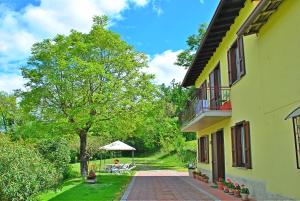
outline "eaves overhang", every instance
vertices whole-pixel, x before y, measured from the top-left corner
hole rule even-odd
[[[221,0],[216,10],[210,23],[204,36],[192,62],[192,64],[189,68],[186,74],[182,83],[182,87],[187,87],[193,85],[216,50],[217,49],[236,18],[239,14],[240,10],[244,7],[246,0]]]

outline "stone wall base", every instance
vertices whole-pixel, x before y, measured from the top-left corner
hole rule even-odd
[[[262,181],[254,180],[248,178],[236,176],[228,174],[226,174],[226,179],[230,178],[233,182],[237,182],[237,183],[246,185],[249,189],[250,193],[250,196],[249,197],[253,198],[256,200],[293,200],[293,199],[273,193],[267,191],[266,188],[266,182]],[[212,180],[212,171],[201,168],[198,167],[198,171],[199,170],[203,173],[209,176],[211,182]]]

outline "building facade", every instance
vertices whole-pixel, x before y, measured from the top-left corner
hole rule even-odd
[[[182,132],[197,132],[198,140],[198,168],[204,173],[208,174],[212,180],[216,181],[219,177],[233,180],[249,187],[251,197],[258,199],[300,199],[300,81],[300,0],[221,0],[193,61],[182,83],[183,87],[196,86],[197,90],[180,117],[182,124]]]

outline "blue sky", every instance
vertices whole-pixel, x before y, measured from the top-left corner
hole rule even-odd
[[[45,38],[53,37],[57,33],[64,34],[68,34],[70,29],[75,29],[86,33],[90,28],[92,21],[92,16],[97,15],[105,14],[109,16],[111,20],[110,29],[120,34],[124,40],[149,56],[149,68],[145,71],[156,74],[156,83],[169,83],[174,77],[177,81],[181,81],[185,72],[182,68],[173,65],[177,54],[181,51],[186,48],[186,40],[188,36],[195,33],[200,23],[209,22],[219,1],[217,0],[0,0],[0,90],[10,91],[16,88],[20,88],[25,81],[21,78],[19,69],[30,54],[30,48],[32,44]]]

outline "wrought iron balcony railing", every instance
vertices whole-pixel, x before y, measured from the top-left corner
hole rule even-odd
[[[194,119],[198,116],[206,112],[211,111],[231,111],[230,92],[230,88],[228,87],[223,87],[219,88],[206,88],[205,90],[197,89],[194,94],[192,98],[188,101],[186,106],[185,108],[181,113],[179,118],[180,120],[181,126],[184,126]]]

